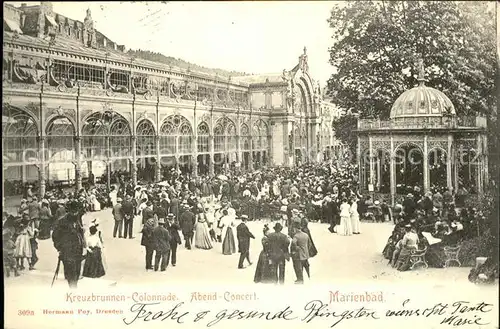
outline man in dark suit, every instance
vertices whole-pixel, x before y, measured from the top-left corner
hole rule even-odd
[[[184,237],[186,249],[190,250],[191,249],[191,245],[196,217],[192,211],[190,206],[186,203],[182,203],[184,204],[182,205],[186,207],[186,209],[182,214],[180,217],[180,224],[182,233]]]
[[[178,223],[175,219],[175,216],[171,213],[167,215],[167,222],[166,226],[168,231],[169,231],[171,237],[170,244],[170,248],[171,262],[172,266],[176,267],[176,257],[177,245],[181,245],[181,239],[179,233],[180,227]],[[167,260],[167,267],[169,264],[169,260]]]
[[[309,236],[298,227],[294,227],[294,234],[291,245],[293,265],[297,280],[294,282],[297,284],[303,284],[303,267],[309,268],[308,258],[309,260],[309,254],[310,240]]]
[[[55,247],[59,253],[59,261],[62,261],[63,265],[65,278],[68,282],[70,288],[76,288],[80,275],[81,267],[81,263],[83,259],[84,241],[84,232],[82,226],[80,225],[77,201],[71,201],[68,205],[68,214],[59,220],[52,234],[52,239]]]
[[[276,223],[274,227],[275,232],[268,234],[269,252],[269,256],[271,260],[272,264],[271,265],[274,281],[276,283],[284,284],[285,274],[285,260],[289,261],[290,257],[289,248],[289,241],[287,236],[280,231],[284,228],[280,223]]]
[[[155,250],[156,252],[155,257],[155,261],[154,270],[158,271],[161,259],[161,265],[160,270],[165,272],[170,256],[170,244],[171,238],[169,232],[165,227],[165,219],[161,217],[158,221],[158,226],[154,228],[153,233],[156,244],[155,245]]]
[[[238,266],[238,269],[243,269],[243,263],[246,258],[249,264],[249,265],[253,265],[249,258],[249,254],[250,238],[255,239],[254,235],[250,232],[246,224],[245,224],[248,219],[248,215],[242,215],[241,218],[242,222],[237,226],[237,231],[238,247],[240,255]]]
[[[134,205],[132,201],[132,197],[128,194],[123,201],[121,207],[121,211],[123,215],[124,227],[124,232],[123,238],[127,238],[127,234],[130,238],[133,238],[132,234],[133,228],[133,223],[134,219],[135,209]]]

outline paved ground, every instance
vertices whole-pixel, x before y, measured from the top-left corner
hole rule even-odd
[[[114,284],[120,286],[134,284],[162,282],[166,279],[170,282],[217,283],[226,283],[243,284],[252,283],[257,259],[261,249],[262,228],[265,222],[251,222],[247,225],[256,237],[251,243],[251,255],[254,265],[241,270],[237,268],[239,253],[228,256],[221,253],[221,244],[217,243],[212,250],[187,250],[181,245],[178,250],[178,263],[176,267],[169,267],[166,272],[146,272],[144,262],[145,250],[140,244],[140,218],[136,218],[134,226],[135,239],[114,239],[112,235],[113,221],[110,208],[102,211],[88,214],[83,218],[86,226],[94,217],[99,220],[105,244],[104,252],[107,271],[106,276],[98,280],[84,279],[80,285],[84,285],[88,282],[105,285]],[[311,282],[316,283],[396,283],[408,280],[436,285],[448,284],[451,282],[468,284],[467,277],[470,268],[425,269],[405,272],[399,272],[391,268],[381,254],[381,252],[392,229],[392,225],[387,223],[361,223],[362,234],[346,237],[329,233],[326,224],[310,223],[310,229],[319,253],[315,258],[311,259]],[[39,241],[38,253],[40,260],[34,271],[24,271],[20,277],[7,279],[6,285],[50,285],[56,265],[57,256],[51,240]],[[286,282],[292,285],[295,277],[291,263],[287,263]],[[61,269],[57,285],[66,284]]]

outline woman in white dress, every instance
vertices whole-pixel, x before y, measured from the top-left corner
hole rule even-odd
[[[83,277],[93,278],[97,278],[101,277],[105,275],[105,270],[103,262],[102,251],[103,247],[102,240],[99,234],[100,233],[97,228],[97,225],[94,225],[89,228],[90,235],[86,237],[86,248],[87,252],[82,274]]]
[[[344,198],[341,205],[340,206],[340,218],[341,218],[339,231],[336,231],[342,235],[343,235],[347,236],[352,235],[352,228],[350,216],[350,206],[348,203],[346,198]]]
[[[222,227],[220,222],[222,215],[222,210],[220,206],[221,205],[215,205],[214,218],[214,223],[213,227],[216,237],[217,242],[222,242],[222,231],[221,227]]]
[[[101,205],[97,199],[94,189],[90,194],[89,201],[91,208],[92,211],[100,211],[101,209]]]
[[[197,222],[195,225],[195,247],[201,249],[207,250],[212,249],[213,245],[211,240],[206,215],[203,211],[197,214]]]
[[[360,230],[359,228],[360,224],[359,215],[357,208],[357,201],[358,201],[356,197],[355,197],[351,199],[350,214],[350,219],[352,227],[352,230],[353,234],[360,234]]]

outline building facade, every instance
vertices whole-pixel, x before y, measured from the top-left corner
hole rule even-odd
[[[238,167],[242,170],[250,170],[265,166],[292,166],[307,161],[319,161],[329,158],[335,144],[331,127],[331,110],[322,117],[322,109],[329,108],[328,102],[322,101],[320,88],[309,76],[306,48],[293,69],[270,75],[225,76],[175,67],[129,56],[122,45],[118,45],[96,30],[89,9],[82,23],[54,13],[50,1],[37,6],[4,6],[2,137],[3,173],[4,181],[31,182],[38,183],[43,196],[47,185],[61,180],[73,183],[80,189],[83,180],[118,171],[129,173],[132,180],[162,180],[164,172],[174,168],[193,175],[216,174],[229,167]]]
[[[406,91],[392,105],[389,121],[365,119],[358,120],[358,157],[360,186],[365,191],[394,202],[400,197],[416,190],[424,193],[436,190],[451,189],[456,192],[460,188],[465,188],[471,196],[481,194],[489,181],[488,174],[487,123],[485,117],[461,117],[456,115],[455,107],[447,96],[440,91],[425,85],[423,64],[420,63],[419,86]]]

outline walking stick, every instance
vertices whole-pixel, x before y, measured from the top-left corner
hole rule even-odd
[[[51,287],[52,287],[58,275],[58,274],[60,267],[61,260],[62,259],[58,258],[58,261],[54,276],[52,282]]]

